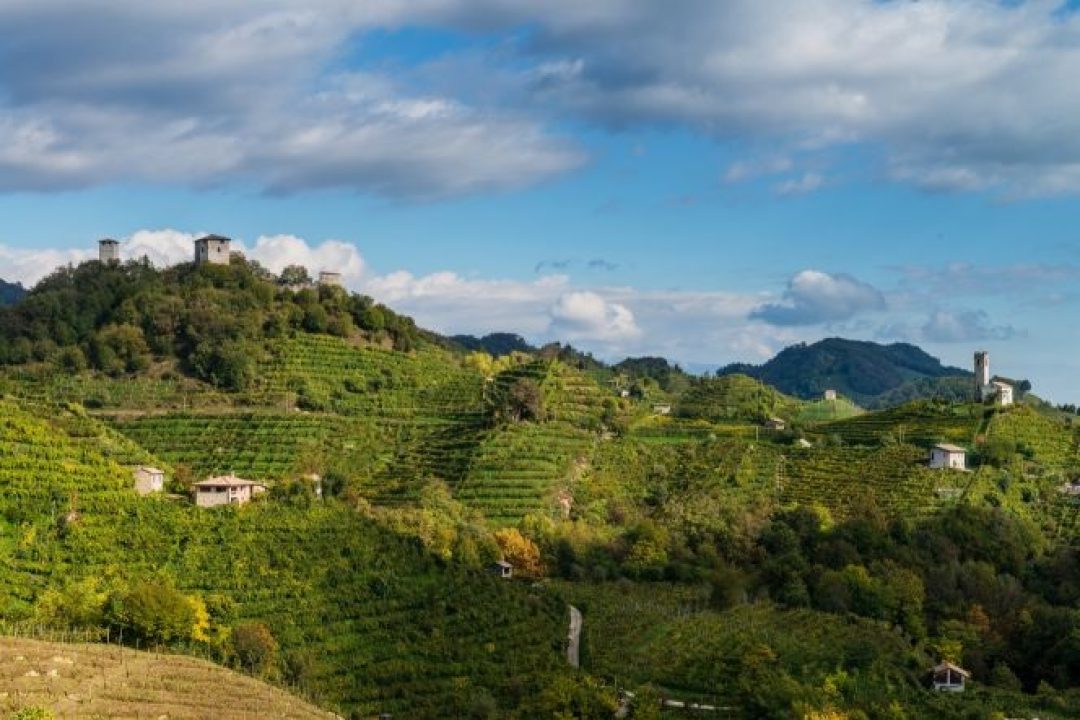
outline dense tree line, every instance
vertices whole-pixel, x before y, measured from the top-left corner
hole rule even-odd
[[[176,359],[183,370],[226,390],[243,390],[253,381],[255,362],[264,354],[267,343],[288,333],[301,332],[363,338],[401,350],[411,350],[421,337],[413,321],[362,295],[350,294],[339,288],[311,286],[303,268],[287,268],[279,278],[257,264],[236,255],[229,266],[183,264],[162,271],[143,261],[104,265],[96,261],[60,268],[33,288],[17,305],[0,309],[0,364],[50,363],[70,373],[92,368],[115,376],[146,371],[155,361]]]
[[[648,518],[630,519],[616,535],[595,533],[582,524],[554,525],[532,520],[526,532],[537,540],[550,572],[571,579],[610,580],[616,578],[710,584],[714,606],[721,610],[744,603],[768,600],[789,608],[808,608],[834,614],[851,614],[883,622],[902,630],[913,644],[921,643],[937,656],[963,663],[980,682],[1007,689],[1074,688],[1080,676],[1080,553],[1073,547],[1050,547],[1037,527],[1000,509],[964,505],[917,522],[904,518],[888,518],[868,499],[851,518],[834,524],[823,512],[803,507],[762,517],[749,507],[742,516],[733,511],[724,523],[730,530],[688,532]]]

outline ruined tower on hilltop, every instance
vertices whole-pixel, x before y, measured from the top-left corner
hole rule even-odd
[[[229,265],[230,261],[231,239],[217,235],[208,235],[195,240],[195,261],[196,265],[207,264]]]
[[[119,242],[110,238],[106,238],[99,241],[99,261],[104,264],[117,263],[120,261]]]

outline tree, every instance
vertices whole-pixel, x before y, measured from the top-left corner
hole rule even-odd
[[[91,346],[96,366],[107,373],[114,375],[137,372],[149,366],[151,358],[149,348],[141,329],[133,325],[112,325],[104,327],[94,336]]]
[[[278,644],[268,627],[260,622],[250,622],[241,624],[233,628],[230,638],[230,648],[231,654],[240,666],[251,671],[256,674],[263,675],[271,668],[276,660],[278,649]]]
[[[113,594],[109,599],[106,614],[110,624],[147,642],[162,644],[192,639],[199,619],[192,601],[172,585],[171,580],[159,581],[138,581],[126,589]]]
[[[311,284],[312,280],[306,267],[300,265],[294,264],[285,267],[282,271],[278,279],[280,285],[293,287],[298,286],[305,286]]]
[[[516,422],[528,420],[543,420],[544,413],[543,394],[541,389],[535,381],[529,378],[521,378],[511,386],[507,394],[504,405],[504,411],[509,418]]]
[[[540,551],[537,545],[515,528],[504,528],[495,532],[494,536],[505,560],[514,566],[514,572],[523,577],[537,577],[543,574],[543,564]]]

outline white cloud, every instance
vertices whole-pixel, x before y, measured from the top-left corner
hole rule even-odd
[[[952,312],[940,310],[933,312],[920,329],[917,338],[926,342],[943,343],[966,343],[990,340],[1009,340],[1018,334],[1014,327],[1006,325],[994,325],[985,311],[970,311]]]
[[[302,239],[292,235],[259,236],[251,250],[240,249],[250,257],[256,260],[273,272],[279,273],[288,265],[300,265],[306,267],[315,277],[322,270],[340,272],[344,282],[351,285],[359,282],[364,274],[365,264],[359,250],[352,244],[336,240],[329,240],[317,245],[313,245]]]
[[[314,6],[289,0],[158,3],[112,0],[97,3],[0,1],[0,142],[0,191],[74,188],[119,181],[202,184],[225,181],[251,183],[279,193],[335,186],[397,198],[426,199],[521,187],[577,167],[585,158],[572,142],[548,133],[539,123],[507,108],[470,106],[440,92],[412,92],[389,75],[341,70],[346,45],[367,29],[437,11],[438,2],[419,2],[407,9],[398,3],[359,4],[333,0]]]
[[[204,233],[188,233],[172,229],[163,229],[159,230],[139,230],[120,245],[121,257],[125,259],[140,259],[144,257],[157,267],[165,267],[192,260],[194,239]]]
[[[673,4],[562,0],[529,4],[510,0],[244,1],[149,3],[136,0],[3,0],[0,11],[0,190],[45,190],[120,181],[176,183],[247,182],[285,193],[315,187],[341,187],[396,197],[431,198],[524,186],[580,166],[582,151],[548,130],[571,117],[619,128],[676,124],[740,146],[775,148],[777,156],[820,152],[848,142],[881,146],[882,172],[901,182],[948,190],[992,190],[1011,196],[1080,192],[1080,100],[1069,89],[1080,74],[1080,15],[1058,2],[807,0],[792,4],[766,0],[690,0]],[[371,30],[407,27],[453,28],[474,33],[505,33],[489,54],[475,48],[417,68],[387,63],[368,73],[341,69],[355,44],[362,48]],[[769,170],[749,165],[728,168],[729,182]],[[783,182],[794,192],[814,184],[810,175]]]
[[[19,282],[29,287],[59,267],[68,264],[77,264],[93,257],[97,254],[83,250],[34,249],[26,248],[18,248],[0,245],[0,278],[12,282]]]
[[[633,313],[623,304],[609,301],[592,291],[575,291],[561,295],[551,307],[550,312],[552,323],[549,333],[572,340],[583,339],[602,342],[618,343],[634,339],[641,335],[641,329],[637,326]]]
[[[845,321],[861,313],[884,310],[886,305],[884,295],[874,287],[846,274],[831,274],[807,268],[792,277],[780,303],[765,303],[753,311],[749,317],[777,326],[800,326]]]
[[[765,0],[690,0],[678,3],[602,3],[586,14],[568,0],[521,7],[514,21],[531,21],[536,34],[523,49],[545,68],[568,62],[575,72],[544,74],[542,82],[526,72],[520,80],[536,107],[557,108],[617,129],[668,124],[687,127],[727,142],[769,147],[780,153],[813,153],[855,143],[870,143],[882,151],[862,156],[885,158],[878,170],[898,181],[937,190],[994,192],[1013,197],[1080,192],[1080,98],[1061,89],[1071,87],[1080,73],[1080,13],[1060,1],[974,2],[967,0],[923,0],[919,2],[881,2],[877,0],[806,0],[796,3]],[[462,3],[460,13],[492,4],[506,11],[511,2]],[[754,175],[753,167],[730,167],[728,180]]]
[[[821,188],[825,184],[825,179],[821,174],[808,172],[796,178],[791,178],[780,182],[774,185],[774,191],[780,196],[802,195],[811,193]]]

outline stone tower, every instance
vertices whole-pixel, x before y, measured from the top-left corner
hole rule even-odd
[[[119,242],[110,238],[106,238],[99,241],[99,261],[104,264],[113,263],[117,263],[120,261]]]
[[[340,287],[343,285],[341,273],[330,271],[321,271],[319,275],[319,285],[327,287]]]
[[[195,261],[196,265],[209,264],[229,265],[230,261],[230,253],[231,239],[217,235],[209,235],[195,240]]]
[[[987,351],[977,351],[974,356],[975,384],[975,400],[981,403],[985,398],[985,394],[991,385],[991,380],[989,354]]]

